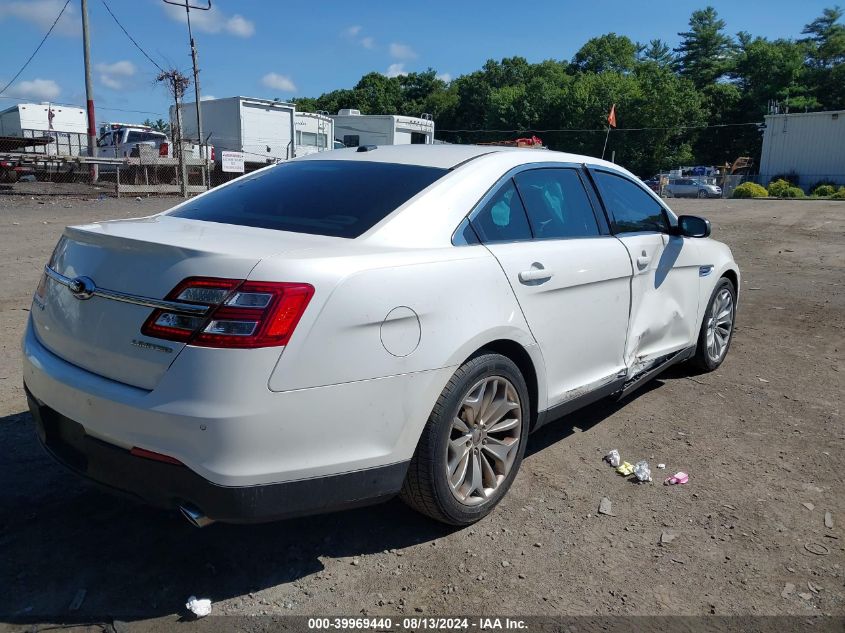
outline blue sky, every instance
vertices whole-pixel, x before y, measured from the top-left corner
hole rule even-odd
[[[390,74],[434,68],[447,79],[477,69],[488,59],[520,55],[533,62],[548,58],[569,59],[588,38],[612,31],[642,42],[659,36],[675,46],[693,10],[706,6],[706,2],[652,0],[639,2],[613,0],[520,2],[496,0],[431,0],[427,2],[349,1],[297,2],[274,0],[214,0],[211,12],[191,12],[199,52],[202,93],[219,97],[237,95],[284,99],[296,96],[315,96],[335,88],[352,87],[363,73],[374,71]],[[166,116],[169,103],[165,90],[153,83],[157,70],[131,43],[113,21],[100,0],[89,0],[92,58],[98,121],[133,121]],[[84,87],[79,0],[72,0],[55,31],[17,82],[5,93],[26,100],[84,104]],[[161,0],[106,0],[123,25],[161,66],[190,70],[190,57],[183,10],[165,5]],[[733,34],[742,30],[772,38],[800,36],[801,29],[835,1],[772,0],[765,2],[711,1]],[[66,0],[0,0],[0,39],[3,53],[0,88],[28,58]],[[0,97],[0,108],[15,101]]]

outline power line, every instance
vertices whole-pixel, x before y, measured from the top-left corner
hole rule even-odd
[[[51,33],[70,2],[70,0],[66,0],[66,1],[58,15],[45,35],[34,51],[20,69],[14,76],[0,91],[1,96],[23,72],[41,48]]]
[[[523,133],[529,132],[544,133],[606,133],[608,128],[570,128],[548,129],[523,128],[521,129],[437,129],[437,132],[450,133]],[[654,127],[622,128],[613,128],[612,132],[637,131],[658,131],[677,130],[721,128],[741,126],[758,126],[762,123],[751,122],[741,123],[711,124],[680,126]]]
[[[126,29],[120,22],[110,8],[106,2],[106,0],[101,0],[104,6],[115,22],[134,45],[159,71],[164,72],[166,71],[148,54],[129,33]]]

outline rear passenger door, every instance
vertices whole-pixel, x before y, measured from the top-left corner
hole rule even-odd
[[[611,236],[602,216],[598,218],[591,197],[584,185],[582,170],[574,166],[565,168],[551,167],[520,171],[499,186],[472,216],[472,225],[481,240],[500,262],[542,353],[546,367],[549,406],[554,406],[613,381],[624,367],[623,355],[629,310],[631,266],[627,252],[620,242]]]
[[[630,255],[633,271],[631,286],[631,314],[625,351],[625,359],[632,374],[637,373],[651,360],[680,350],[692,344],[696,336],[699,288],[699,257],[695,241],[671,234],[668,214],[658,199],[647,190],[621,173],[600,169],[590,169],[611,223],[611,228],[617,239],[623,243]]]

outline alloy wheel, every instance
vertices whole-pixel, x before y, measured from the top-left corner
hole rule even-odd
[[[517,390],[509,380],[500,376],[489,376],[479,381],[466,393],[452,422],[447,449],[446,464],[448,484],[455,498],[463,504],[473,506],[486,502],[508,476],[518,453],[522,427],[522,407]]]
[[[710,308],[707,324],[706,345],[707,353],[710,360],[715,363],[720,362],[725,354],[731,337],[734,318],[734,305],[732,293],[726,288],[722,288],[714,298]]]

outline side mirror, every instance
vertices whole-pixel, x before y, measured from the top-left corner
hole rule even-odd
[[[678,228],[677,233],[683,237],[698,238],[705,238],[710,236],[711,232],[711,224],[708,220],[699,216],[689,215],[683,215],[678,217]]]

